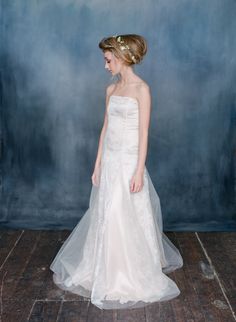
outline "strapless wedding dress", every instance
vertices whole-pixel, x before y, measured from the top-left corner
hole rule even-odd
[[[153,302],[169,300],[179,295],[180,291],[175,282],[165,274],[183,266],[183,260],[179,251],[163,232],[162,214],[159,197],[153,185],[146,166],[144,170],[144,184],[141,191],[134,193],[130,192],[129,183],[137,165],[138,155],[139,129],[139,108],[138,101],[133,97],[112,95],[108,107],[108,124],[103,143],[100,180],[99,186],[92,185],[88,209],[65,241],[51,264],[50,269],[54,271],[53,278],[54,283],[62,289],[89,298],[93,304],[102,309],[114,309],[142,307]]]

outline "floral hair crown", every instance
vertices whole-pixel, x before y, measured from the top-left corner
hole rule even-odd
[[[115,38],[118,43],[121,50],[124,51],[122,50],[127,50],[130,56],[132,61],[135,63],[137,63],[137,61],[130,48],[128,45],[129,44],[126,44],[122,37],[123,36],[119,36],[115,35],[111,37]]]

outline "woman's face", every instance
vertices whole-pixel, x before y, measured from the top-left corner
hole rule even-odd
[[[110,51],[105,51],[104,55],[105,63],[105,68],[109,70],[112,74],[113,75],[119,73],[121,67],[121,63],[119,59],[115,57],[115,55]]]

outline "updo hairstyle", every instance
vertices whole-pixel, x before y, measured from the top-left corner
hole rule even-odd
[[[147,43],[144,37],[136,34],[126,34],[124,35],[116,35],[104,38],[99,42],[99,48],[103,50],[103,52],[107,51],[111,51],[116,57],[122,59],[125,65],[130,65],[139,64],[143,59],[147,51]]]

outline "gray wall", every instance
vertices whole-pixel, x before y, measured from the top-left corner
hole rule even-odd
[[[91,185],[91,176],[96,156],[98,140],[104,116],[106,86],[112,81],[111,76],[104,68],[104,59],[97,43],[102,37],[122,33],[139,33],[145,36],[148,42],[149,51],[141,65],[135,67],[135,71],[150,84],[152,95],[152,114],[148,154],[146,165],[161,200],[165,230],[236,230],[236,187],[235,183],[236,159],[235,148],[236,92],[235,88],[236,44],[236,4],[235,0],[209,1],[169,0],[121,1],[53,0],[49,1],[1,0],[0,92],[1,96],[1,206],[0,223],[2,227],[44,229],[73,228],[88,207]]]

